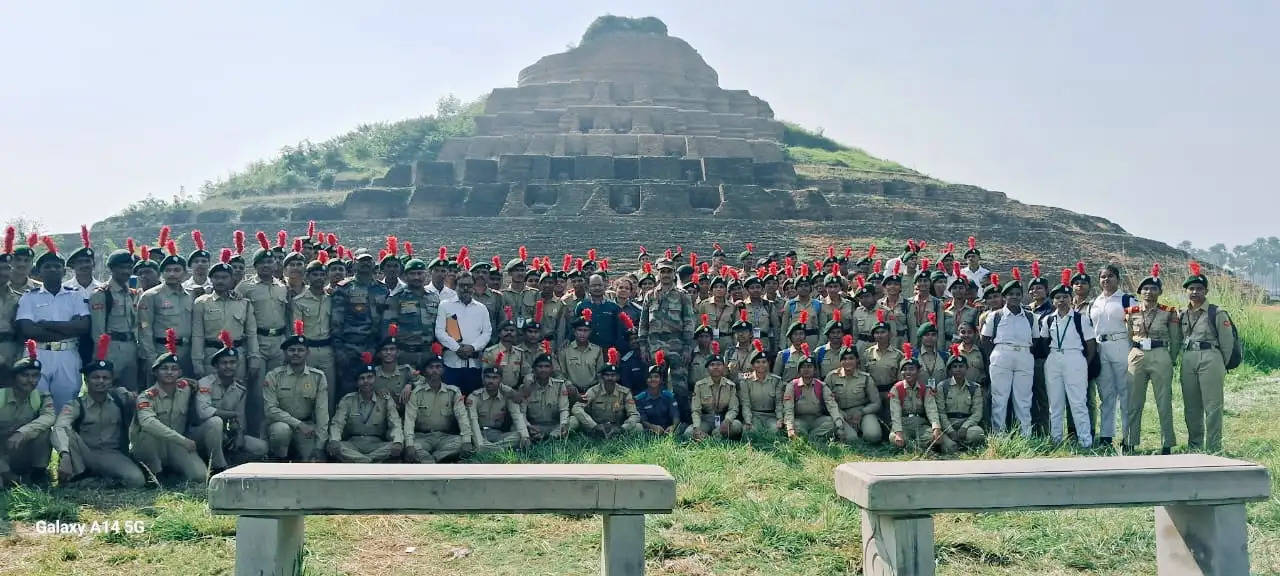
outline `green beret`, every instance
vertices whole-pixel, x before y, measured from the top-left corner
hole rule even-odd
[[[1072,290],[1070,286],[1061,284],[1049,291],[1048,297],[1052,298],[1058,294],[1063,294],[1068,296],[1072,296]]]
[[[520,259],[515,259],[508,262],[504,267],[505,271],[510,273],[519,268],[524,268],[526,265],[524,261]]]
[[[947,362],[947,367],[950,368],[954,364],[960,364],[968,367],[968,361],[965,355],[959,354],[955,354],[950,356]]]
[[[239,350],[234,347],[226,347],[224,346],[216,351],[210,358],[210,363],[213,364],[223,357],[238,358],[241,354]]]
[[[45,261],[54,260],[65,265],[65,261],[61,255],[54,251],[46,251],[39,255],[34,262],[34,267],[39,268]]]
[[[416,258],[412,258],[404,264],[404,272],[419,271],[425,271],[429,269],[427,263],[420,259]]]
[[[166,351],[157,356],[157,358],[152,362],[151,369],[154,370],[168,364],[180,365],[178,357],[176,354],[172,354]]]
[[[160,262],[159,267],[162,270],[171,265],[178,265],[185,269],[186,267],[186,261],[181,256],[175,255],[168,255]]]
[[[930,322],[926,322],[921,324],[916,331],[918,338],[922,338],[925,334],[932,333],[938,333],[938,328],[934,323]]]
[[[273,250],[265,248],[259,248],[254,253],[251,260],[252,265],[255,267],[260,264],[262,260],[268,257],[272,257],[276,254]]]
[[[1139,292],[1146,285],[1150,284],[1155,285],[1157,289],[1163,290],[1163,286],[1162,281],[1158,276],[1149,276],[1142,279],[1137,288]]]
[[[829,334],[832,329],[839,328],[843,331],[843,326],[839,323],[834,320],[830,320],[824,325],[822,332],[824,335]]]
[[[93,249],[82,245],[68,255],[67,260],[68,262],[77,258],[86,257],[92,260],[95,256]]]
[[[108,268],[124,265],[132,266],[134,259],[133,255],[126,250],[119,249],[110,253],[107,258],[106,263]]]
[[[1016,280],[1011,280],[1003,284],[1000,290],[1001,295],[1006,295],[1009,291],[1016,288],[1023,291],[1023,287],[1020,281]]]
[[[155,261],[143,258],[136,261],[133,266],[133,273],[136,274],[142,270],[148,268],[159,271],[159,265]]]
[[[315,271],[325,271],[327,268],[327,264],[318,260],[313,260],[307,264],[305,270],[308,273]]]

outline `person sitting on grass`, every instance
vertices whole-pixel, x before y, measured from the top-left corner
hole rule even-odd
[[[743,428],[739,417],[739,399],[735,384],[725,376],[726,366],[719,354],[718,342],[712,341],[712,355],[708,357],[705,363],[709,376],[697,382],[691,398],[691,416],[692,422],[685,432],[685,436],[698,441],[709,437],[737,439],[741,437]]]
[[[648,368],[648,374],[646,380],[646,389],[636,396],[635,403],[640,416],[643,429],[653,434],[661,436],[674,434],[680,422],[678,404],[674,394],[666,387],[666,374],[665,351],[659,350],[654,353],[654,365]]]
[[[902,449],[912,451],[927,451],[939,448],[938,443],[942,435],[941,423],[939,419],[934,390],[928,387],[920,378],[919,362],[911,356],[910,343],[904,343],[900,372],[901,378],[889,392],[892,431],[890,438],[892,445]]]

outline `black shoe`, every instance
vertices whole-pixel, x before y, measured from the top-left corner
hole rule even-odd
[[[1171,447],[1163,447],[1161,450],[1161,455],[1170,455],[1171,453]]]
[[[1125,455],[1131,455],[1136,453],[1136,449],[1134,447],[1126,445],[1122,443],[1120,449],[1120,454]]]
[[[1113,443],[1113,437],[1100,437],[1096,445],[1100,447],[1111,447]]]

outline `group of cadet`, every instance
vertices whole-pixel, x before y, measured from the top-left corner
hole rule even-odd
[[[390,236],[380,252],[351,251],[311,225],[298,239],[258,232],[251,254],[240,231],[214,256],[198,230],[191,234],[195,249],[183,257],[166,226],[152,249],[133,242],[105,256],[106,281],[93,274],[98,260],[85,228],[78,248],[64,257],[49,237],[29,236],[24,247],[10,227],[0,259],[0,387],[0,475],[7,481],[48,481],[45,469],[56,450],[60,482],[97,474],[137,487],[165,472],[192,481],[242,461],[445,462],[476,452],[515,449],[575,434],[606,438],[622,434],[678,435],[696,440],[757,434],[948,453],[977,446],[1017,422],[1022,435],[1046,434],[1057,443],[1073,436],[1082,448],[1112,445],[1119,414],[1122,452],[1136,451],[1148,383],[1154,388],[1164,454],[1175,445],[1171,399],[1174,359],[1182,354],[1181,379],[1190,450],[1221,450],[1223,378],[1238,348],[1228,313],[1204,302],[1210,282],[1194,262],[1183,284],[1191,306],[1182,312],[1159,303],[1164,286],[1157,265],[1132,296],[1120,289],[1120,270],[1109,263],[1099,273],[1100,293],[1082,262],[1052,283],[1033,261],[1028,280],[1016,267],[1006,282],[986,268],[973,236],[963,254],[947,243],[930,261],[926,243],[913,241],[888,261],[877,259],[874,244],[862,256],[828,247],[825,257],[806,263],[794,251],[757,253],[751,243],[734,260],[716,243],[707,259],[677,246],[655,258],[641,246],[633,270],[620,271],[592,248],[581,258],[566,254],[558,267],[521,247],[514,258],[473,262],[467,248],[419,257],[411,244]]]

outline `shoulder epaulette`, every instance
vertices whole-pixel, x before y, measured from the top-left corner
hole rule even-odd
[[[1126,313],[1133,314],[1140,313],[1141,311],[1141,307],[1136,305],[1130,307],[1125,310]]]

